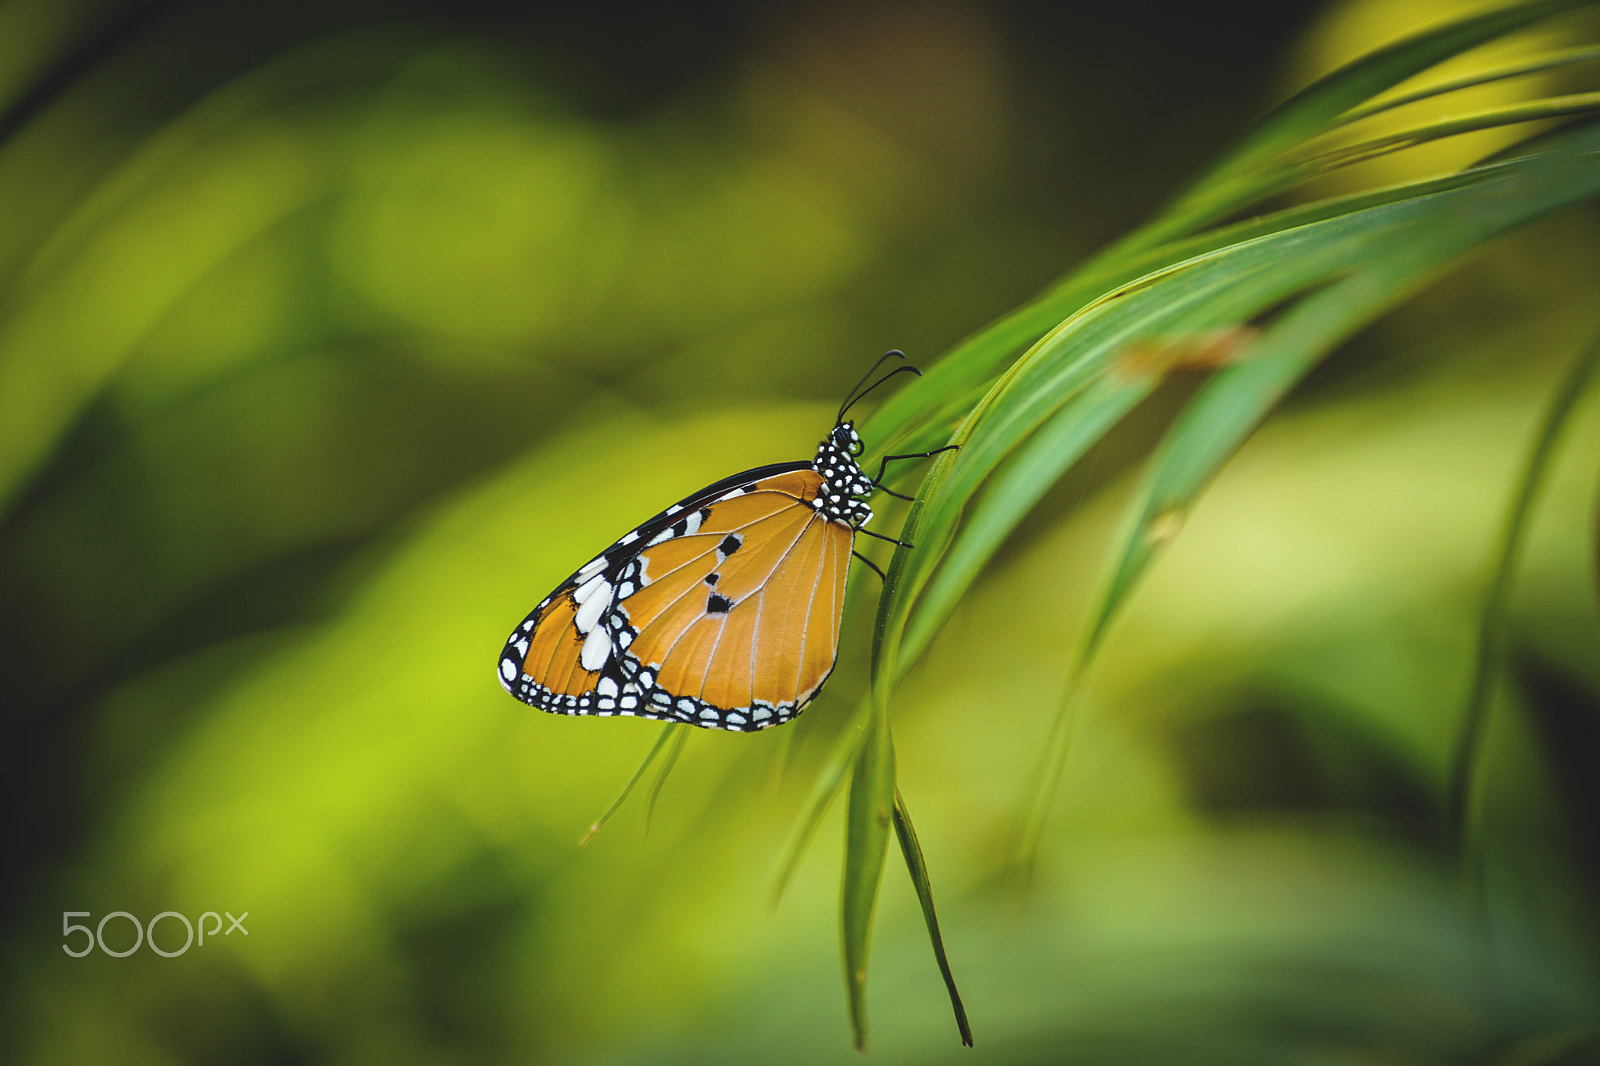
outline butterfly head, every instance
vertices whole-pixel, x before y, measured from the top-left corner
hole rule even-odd
[[[842,487],[849,487],[853,496],[871,491],[872,486],[860,469],[855,459],[864,451],[864,445],[852,422],[846,421],[837,424],[819,445],[812,465],[825,479]]]
[[[852,422],[844,421],[837,424],[830,434],[830,440],[834,447],[853,457],[859,456],[864,451],[864,445]]]

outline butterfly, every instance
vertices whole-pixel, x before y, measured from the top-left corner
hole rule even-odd
[[[856,461],[865,448],[847,413],[852,405],[899,372],[921,373],[906,363],[866,385],[884,361],[905,356],[891,350],[851,389],[813,459],[763,466],[732,475],[693,493],[637,526],[561,582],[513,631],[500,655],[498,675],[507,693],[555,714],[644,717],[737,731],[755,731],[789,721],[816,695],[834,668],[847,575],[852,557],[883,573],[853,548],[857,532],[901,545],[901,541],[862,528],[874,513],[866,500],[875,491],[910,499],[880,485],[889,462],[930,456],[940,451],[884,457],[876,477],[868,477]]]

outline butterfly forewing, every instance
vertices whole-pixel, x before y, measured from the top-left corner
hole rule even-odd
[[[582,670],[578,663],[584,639],[574,627],[575,606],[569,596],[560,596],[552,601],[535,630],[521,670],[524,674],[541,678],[544,685],[557,695],[573,694],[593,690],[599,674]]]
[[[501,674],[505,687],[520,699],[556,713],[644,716],[739,730],[760,729],[789,719],[815,694],[832,669],[854,527],[821,514],[812,504],[825,481],[809,463],[765,467],[720,481],[650,519],[572,575],[517,628],[502,655]]]

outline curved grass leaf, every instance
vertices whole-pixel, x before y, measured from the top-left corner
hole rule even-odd
[[[681,754],[689,735],[687,727],[675,731],[661,761],[661,765],[654,779],[646,801],[643,819],[644,830],[648,830],[657,801],[669,775]],[[670,723],[676,725],[681,723]]]
[[[863,736],[863,727],[859,723],[844,731],[815,783],[801,815],[783,852],[770,903],[775,908],[789,885],[807,846],[813,838],[829,805],[840,790],[855,765]]]
[[[1561,435],[1571,419],[1579,400],[1600,371],[1600,335],[1580,354],[1554,392],[1506,512],[1505,523],[1495,553],[1491,576],[1478,627],[1478,640],[1468,697],[1450,766],[1446,796],[1447,830],[1458,847],[1465,842],[1474,782],[1487,721],[1490,683],[1500,658],[1510,592],[1532,508],[1554,456]]]
[[[670,722],[663,727],[656,740],[637,769],[605,812],[594,821],[578,843],[579,848],[585,846],[604,826],[622,805],[654,762],[666,748],[668,744],[682,728],[680,723]],[[652,806],[666,772],[672,764],[669,760],[652,792],[651,801]],[[680,750],[685,736],[679,736],[676,747]],[[676,760],[676,748],[671,759]]]
[[[980,571],[1018,523],[1058,479],[1121,418],[1152,391],[1159,380],[1155,375],[1124,376],[1109,373],[1066,402],[1007,463],[986,491],[929,582],[908,623],[901,650],[901,662],[908,664],[919,656]]]
[[[896,834],[922,910],[937,963],[946,986],[963,1045],[970,1047],[974,1044],[971,1028],[948,961],[938,922],[925,860],[902,796],[897,787],[894,792],[893,820]]]
[[[1338,126],[1346,126],[1373,116],[1395,110],[1418,102],[1501,81],[1549,71],[1564,67],[1600,61],[1600,48],[1586,47],[1550,53],[1536,59],[1453,80],[1349,110],[1338,119]]]
[[[1594,113],[1600,110],[1600,93],[1590,92],[1550,98],[1485,111],[1375,138],[1330,150],[1284,168],[1285,185],[1304,176],[1366,161],[1390,153],[1437,140],[1504,126]]]
[[[855,1047],[865,1049],[867,1036],[866,981],[872,919],[882,874],[895,787],[895,758],[886,714],[872,714],[855,761],[848,804],[841,899],[841,930],[849,1007]]]

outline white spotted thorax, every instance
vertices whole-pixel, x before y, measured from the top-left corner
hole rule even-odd
[[[870,495],[877,487],[854,460],[864,448],[852,422],[845,421],[838,424],[819,445],[812,467],[823,479],[823,485],[811,505],[828,520],[859,528],[872,518],[872,508],[861,497]]]

